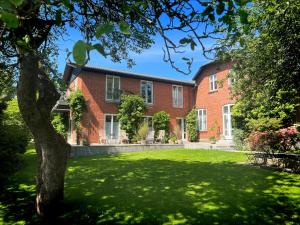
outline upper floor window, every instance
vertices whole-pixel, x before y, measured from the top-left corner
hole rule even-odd
[[[198,130],[201,131],[206,131],[207,129],[207,124],[206,109],[198,109],[197,112],[197,118]]]
[[[120,77],[108,75],[106,77],[106,100],[109,101],[119,101],[120,99]]]
[[[153,82],[151,81],[141,81],[141,96],[143,97],[146,104],[153,104]]]
[[[172,87],[172,93],[173,103],[173,107],[182,108],[183,106],[183,88],[182,86],[174,85]]]
[[[211,75],[210,75],[209,79],[210,91],[214,91],[217,90],[217,75],[215,74]]]

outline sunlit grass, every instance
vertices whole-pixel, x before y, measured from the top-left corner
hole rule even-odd
[[[207,150],[163,150],[161,151],[154,151],[127,153],[116,155],[97,156],[74,158],[69,161],[65,184],[65,207],[57,223],[62,224],[199,224],[298,224],[300,208],[300,175],[273,171],[247,165],[247,157],[242,153],[227,152]],[[26,167],[15,175],[11,186],[18,193],[28,193],[21,199],[11,198],[19,203],[30,202],[34,200],[34,174],[36,169],[35,156],[31,150],[24,156],[26,163]],[[27,213],[16,213],[17,208],[12,207],[9,202],[0,203],[0,221],[28,221],[36,219]],[[30,209],[29,213],[33,213],[33,204],[28,204]]]

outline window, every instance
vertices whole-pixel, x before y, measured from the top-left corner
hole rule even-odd
[[[144,99],[145,103],[148,104],[153,104],[153,82],[149,81],[141,81],[141,94]]]
[[[106,100],[109,101],[119,101],[120,99],[120,77],[112,76],[108,76],[110,75],[106,76]]]
[[[217,75],[215,74],[211,75],[210,74],[209,81],[210,87],[210,91],[216,91],[217,89]]]
[[[154,126],[152,116],[145,116],[143,117],[144,121],[145,122],[149,125],[148,126],[149,130],[152,131],[154,130]]]
[[[183,87],[181,86],[173,85],[172,88],[173,105],[173,107],[182,108],[183,106]]]
[[[206,131],[207,129],[207,124],[206,109],[198,109],[197,113],[197,117],[198,129],[200,131]]]
[[[119,135],[119,124],[118,119],[116,115],[107,114],[106,116],[105,114],[105,130],[106,138],[109,139],[118,139]]]

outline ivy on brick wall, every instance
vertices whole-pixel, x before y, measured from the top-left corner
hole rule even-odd
[[[197,114],[196,109],[192,109],[188,114],[186,117],[186,124],[188,132],[188,137],[189,141],[193,142],[197,141],[198,137],[197,126]]]
[[[71,93],[68,97],[68,101],[70,106],[72,116],[72,120],[74,121],[76,131],[80,131],[81,130],[80,127],[83,116],[84,111],[87,109],[86,102],[83,95],[81,91],[77,90],[72,92]]]

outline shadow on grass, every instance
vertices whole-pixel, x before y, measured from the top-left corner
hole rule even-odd
[[[204,224],[298,224],[300,219],[299,215],[300,209],[300,176],[260,169],[245,165],[228,162],[178,161],[163,159],[144,159],[132,160],[125,157],[108,156],[73,159],[69,164],[65,187],[65,203],[63,212],[56,224]],[[15,204],[8,207],[3,211],[3,217],[5,221],[15,221],[20,220],[35,223],[37,219],[33,216],[33,205],[29,204],[34,199],[33,190],[19,188],[13,198],[2,204],[7,206],[9,201],[14,200]],[[23,196],[24,192],[30,195]]]

